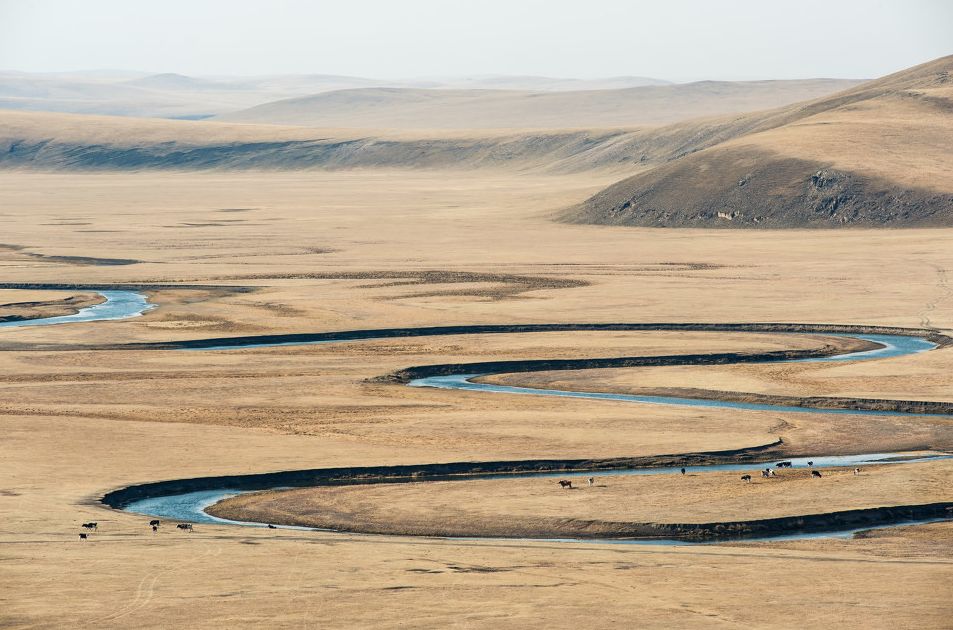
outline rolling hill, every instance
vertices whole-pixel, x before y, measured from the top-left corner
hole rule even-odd
[[[281,99],[308,96],[331,91],[364,88],[421,88],[528,90],[540,92],[628,88],[647,85],[664,85],[664,81],[642,77],[620,77],[584,80],[531,76],[479,76],[475,77],[398,80],[386,80],[323,74],[205,77],[195,77],[172,73],[151,74],[114,71],[96,71],[57,73],[0,72],[0,109],[123,116],[183,119],[200,119],[245,109]]]
[[[561,215],[561,220],[578,223],[665,227],[732,227],[953,226],[953,55],[921,65],[828,97],[774,111],[739,117],[731,138],[688,153],[617,183]]]
[[[565,128],[615,128],[657,126],[694,118],[766,109],[831,94],[858,85],[860,81],[833,79],[812,79],[785,81],[725,82],[710,81],[673,85],[653,85],[629,88],[546,92],[490,89],[442,89],[370,88],[336,91],[268,103],[217,117],[223,121],[262,124],[298,125],[332,128],[393,129],[542,129]]]

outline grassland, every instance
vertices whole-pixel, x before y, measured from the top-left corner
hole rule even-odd
[[[748,471],[754,478],[749,484],[740,480],[741,473],[731,472],[684,475],[598,476],[590,487],[583,478],[575,478],[573,489],[561,489],[553,478],[429,482],[308,488],[239,495],[215,505],[209,512],[217,516],[238,520],[308,526],[337,530],[385,534],[472,537],[581,538],[618,536],[636,524],[675,524],[679,526],[819,514],[849,510],[948,501],[952,498],[945,488],[951,467],[948,461],[902,465],[865,466],[858,475],[848,468],[825,471],[819,480],[806,468],[779,471],[776,477],[761,478],[756,464]]]
[[[323,627],[446,626],[561,627],[614,623],[647,627],[790,626],[824,622],[846,628],[945,627],[950,614],[951,524],[892,529],[859,539],[727,544],[703,548],[438,540],[198,526],[192,535],[164,526],[154,536],[143,517],[104,509],[96,500],[112,488],[162,479],[304,468],[546,457],[612,457],[739,448],[785,439],[793,447],[845,453],[870,448],[924,448],[949,438],[950,420],[691,409],[419,389],[373,382],[373,378],[410,365],[498,358],[576,357],[818,347],[822,338],[764,334],[650,333],[558,333],[406,339],[236,351],[64,350],[80,346],[235,335],[454,324],[573,321],[778,321],[859,323],[953,329],[953,298],[945,276],[953,266],[953,232],[948,230],[744,231],[661,230],[553,223],[552,210],[577,203],[613,181],[613,174],[548,175],[539,173],[357,170],[348,172],[114,173],[0,173],[0,227],[8,244],[1,261],[4,282],[94,285],[107,283],[180,284],[148,291],[157,308],[138,319],[0,331],[0,454],[7,473],[0,482],[0,625],[18,627],[319,626]],[[599,387],[610,377],[626,384],[802,394],[833,394],[953,400],[948,378],[953,349],[860,365],[655,368],[611,374],[564,373],[575,385]],[[908,490],[942,500],[949,468],[937,465],[927,474],[899,468],[829,485],[822,496],[799,482],[751,488],[790,506],[901,501]],[[673,516],[692,512],[686,498],[724,491],[724,513],[747,507],[734,480],[692,478],[684,493],[655,479],[651,491]],[[547,488],[522,509],[541,514],[582,514],[587,507]],[[502,497],[515,507],[522,488],[500,485],[500,493],[467,493],[468,509],[498,515]],[[3,303],[54,300],[90,292],[80,288],[53,293],[4,292]],[[80,265],[74,256],[140,260],[129,265]],[[78,541],[79,523],[98,520],[100,529],[85,544]],[[380,503],[375,509],[415,511],[410,486],[406,504]]]

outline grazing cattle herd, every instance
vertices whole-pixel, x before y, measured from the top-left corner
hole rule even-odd
[[[776,463],[773,468],[767,467],[760,471],[762,478],[772,478],[778,476],[776,471],[785,468],[793,468],[793,461],[782,461]],[[564,489],[573,489],[572,481],[567,479],[558,480],[558,485]],[[808,461],[807,466],[812,468],[811,473],[811,478],[822,478],[822,474],[817,470],[813,470],[814,461]],[[752,480],[752,474],[744,474],[739,479],[749,484]],[[594,487],[594,477],[587,477],[587,483],[589,487]],[[861,473],[861,468],[854,468],[853,473],[855,476]],[[686,475],[687,470],[684,467],[679,469],[680,475]]]
[[[98,530],[98,522],[85,522],[80,526],[88,532]],[[761,477],[766,478],[777,477],[775,470],[769,467],[761,470]],[[177,523],[176,528],[183,531],[193,532],[193,523]],[[557,484],[564,489],[573,489],[572,481],[567,479],[560,479]],[[161,522],[158,518],[148,521],[153,532],[157,533]],[[794,465],[790,461],[783,461],[775,464],[775,469],[790,468]],[[746,483],[752,483],[752,474],[744,474],[739,478]],[[823,478],[820,471],[811,469],[811,478]],[[587,477],[587,485],[592,488],[595,484],[595,477]],[[89,533],[79,533],[80,540],[85,541],[89,539]],[[853,475],[860,475],[861,468],[853,468]],[[277,529],[276,525],[268,524],[267,529]],[[680,474],[685,475],[687,470],[680,467]],[[808,461],[807,465],[812,468],[814,461]]]
[[[98,530],[98,522],[88,522],[83,524],[80,526],[84,529],[93,531]],[[157,533],[161,522],[159,519],[154,519],[149,521],[149,525],[154,533]],[[193,531],[193,525],[190,523],[180,523],[175,526],[181,530],[191,532]],[[90,533],[79,533],[79,539],[84,541],[89,539]]]
[[[775,470],[769,467],[761,470],[761,477],[766,478],[777,477],[776,470],[779,470],[783,468],[791,468],[794,464],[790,461],[782,461],[775,464]],[[811,469],[811,478],[822,478],[822,475],[820,471]],[[740,477],[743,482],[750,483],[753,477],[749,474],[745,474]],[[861,475],[861,469],[859,468],[853,468],[853,475]],[[813,468],[814,462],[812,461],[808,461],[806,466]],[[682,474],[684,474],[684,469],[682,469]]]

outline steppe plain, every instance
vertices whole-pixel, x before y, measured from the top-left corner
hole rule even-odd
[[[164,526],[154,536],[145,517],[105,509],[97,499],[113,488],[161,479],[333,466],[569,457],[632,456],[742,448],[784,439],[792,450],[832,453],[949,448],[953,426],[949,418],[868,417],[688,408],[410,388],[371,380],[405,366],[498,358],[575,357],[802,348],[821,346],[823,337],[718,333],[560,333],[437,337],[226,351],[84,350],[81,346],[222,336],[474,323],[671,321],[856,323],[953,329],[953,294],[946,271],[953,267],[953,230],[724,231],[662,230],[557,223],[551,217],[619,179],[608,173],[557,175],[503,172],[353,170],[286,173],[0,173],[3,282],[80,286],[59,291],[9,289],[1,292],[3,305],[91,296],[89,287],[120,283],[180,285],[146,291],[157,308],[130,320],[0,330],[0,450],[5,471],[0,486],[0,625],[7,627],[469,627],[803,627],[820,623],[846,628],[950,627],[953,523],[879,530],[858,538],[673,547],[361,535],[200,525],[189,535]],[[950,466],[936,463],[872,468],[860,477],[839,473],[817,494],[801,483],[744,486],[734,477],[663,478],[604,481],[612,497],[595,501],[587,490],[562,494],[551,480],[460,482],[448,498],[430,497],[446,484],[402,488],[377,507],[418,517],[430,510],[482,515],[495,523],[517,515],[602,514],[687,517],[694,511],[735,515],[749,489],[760,513],[824,511],[828,506],[910,501],[913,493],[948,499]],[[863,363],[654,368],[518,376],[590,387],[690,387],[749,392],[952,400],[950,348],[912,357]],[[369,502],[380,490],[350,489],[335,500]],[[80,522],[100,522],[89,542],[77,541]]]

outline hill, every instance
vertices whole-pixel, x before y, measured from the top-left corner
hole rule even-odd
[[[245,109],[257,105],[283,99],[306,96],[330,91],[363,88],[449,88],[560,91],[627,88],[642,85],[660,85],[666,82],[643,77],[621,77],[585,80],[527,76],[494,76],[432,79],[428,80],[386,80],[323,74],[204,77],[195,77],[172,73],[151,74],[115,71],[92,71],[57,73],[33,73],[0,71],[0,109],[159,118],[198,119]]]
[[[222,121],[343,128],[410,129],[504,129],[579,128],[620,128],[664,125],[687,119],[771,108],[834,93],[861,83],[853,80],[812,79],[785,81],[725,82],[711,81],[673,85],[652,85],[620,89],[598,89],[551,92],[489,89],[445,89],[367,88],[336,91],[268,103],[217,117]]]
[[[445,88],[488,89],[500,89],[534,91],[564,91],[621,89],[654,85],[668,85],[672,82],[647,77],[633,76],[623,76],[598,79],[579,79],[536,76],[493,75],[462,78],[448,78],[439,81],[440,86]]]
[[[631,176],[561,214],[561,220],[579,223],[671,227],[730,227],[953,226],[953,55],[920,65],[829,97],[769,112],[739,117],[724,141],[701,146],[653,169]]]
[[[638,135],[616,130],[590,132],[585,130],[496,133],[389,134],[262,125],[243,125],[197,121],[176,121],[64,114],[0,111],[0,169],[85,170],[132,170],[155,169],[182,170],[228,169],[389,168],[493,168],[526,169],[565,172],[604,168],[631,171],[628,156]]]
[[[163,120],[30,112],[0,111],[0,168],[56,170],[229,169],[389,168],[472,169],[500,168],[553,173],[604,171],[623,175],[645,171],[749,132],[762,118],[745,116],[690,121],[665,127],[636,130],[603,129],[551,130],[450,130],[370,132],[366,130],[336,129],[198,121]]]

